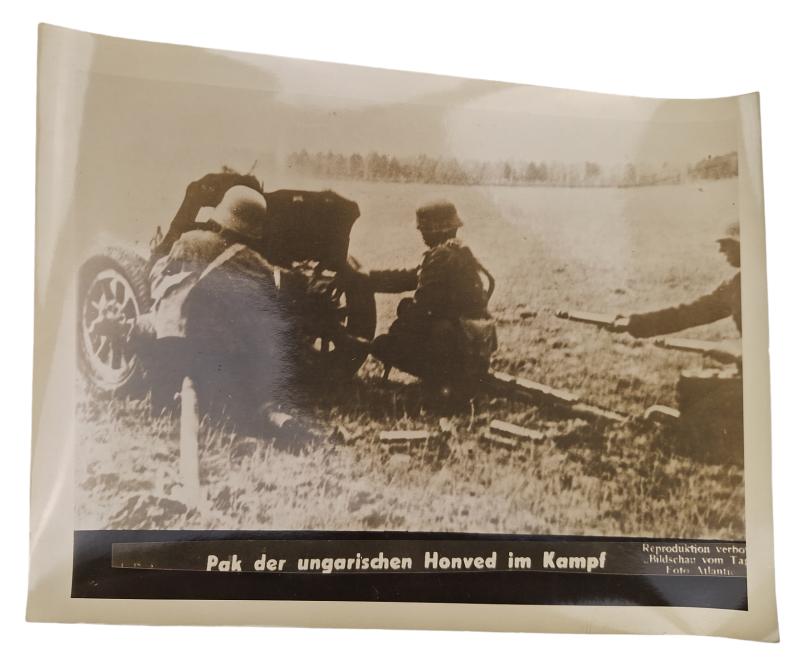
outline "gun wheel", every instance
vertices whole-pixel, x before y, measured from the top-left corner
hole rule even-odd
[[[106,253],[91,258],[82,266],[79,277],[78,354],[82,370],[92,386],[101,391],[118,391],[129,386],[138,375],[140,365],[130,339],[137,318],[143,313],[149,300],[144,260],[134,254],[113,248]]]
[[[375,297],[370,287],[366,283],[355,281],[344,290],[337,289],[331,293],[331,314],[350,335],[370,341],[374,336],[377,322]],[[366,359],[366,352],[353,350],[347,347],[338,347],[331,337],[312,334],[308,338],[312,356],[315,375],[322,371],[323,375],[335,378],[349,377],[355,374]],[[358,262],[351,258],[347,261],[354,267],[358,267]]]

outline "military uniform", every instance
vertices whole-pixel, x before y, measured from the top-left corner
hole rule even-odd
[[[496,334],[487,309],[488,297],[481,279],[482,267],[468,247],[454,236],[431,247],[424,255],[419,267],[400,270],[371,271],[369,275],[370,285],[375,292],[388,293],[414,292],[413,298],[402,299],[397,310],[397,317],[387,333],[376,338],[371,349],[373,355],[390,367],[395,367],[425,379],[437,381],[463,381],[468,377],[475,377],[486,370],[491,353],[496,349]],[[438,214],[437,208],[456,213],[450,204],[436,204],[428,207]]]
[[[741,291],[740,272],[733,277],[724,282],[711,293],[703,296],[692,302],[652,312],[630,315],[627,331],[636,337],[649,337],[677,332],[700,325],[711,323],[731,316],[741,334]]]
[[[456,238],[451,238],[425,252],[421,263],[418,267],[399,270],[372,271],[369,275],[371,285],[374,291],[380,293],[398,293],[414,291],[413,308],[424,316],[449,319],[460,317],[474,319],[488,318],[486,296],[479,272],[479,264],[469,248]]]
[[[154,264],[150,274],[152,309],[149,315],[149,327],[157,339],[168,337],[187,337],[201,327],[205,337],[231,342],[242,336],[238,325],[235,331],[230,331],[231,324],[225,322],[234,317],[241,323],[249,318],[258,317],[269,305],[252,305],[256,310],[224,317],[219,312],[229,313],[234,303],[250,303],[259,296],[275,305],[274,268],[255,251],[242,243],[232,244],[218,232],[195,230],[183,234],[173,245],[169,253]],[[197,289],[201,282],[205,302],[220,299],[214,310],[208,304],[201,306],[195,304]]]
[[[152,358],[146,368],[153,371],[154,406],[167,404],[186,374],[193,378],[202,401],[222,404],[238,423],[256,418],[258,408],[279,391],[277,384],[289,376],[289,324],[280,307],[273,267],[247,244],[248,225],[257,226],[261,196],[234,191],[229,221],[219,214],[221,232],[206,230],[192,230],[181,235],[172,245],[168,253],[154,263],[150,276],[153,305],[151,311],[140,319],[140,331],[147,335],[140,348],[143,358]]]
[[[703,368],[682,371],[676,389],[676,394],[681,417],[680,428],[695,457],[718,462],[743,463],[743,389],[741,371],[741,359],[736,364],[713,369]],[[629,315],[626,330],[636,337],[649,337],[672,333],[732,317],[740,334],[742,329],[741,304],[741,277],[738,273],[710,293],[691,302],[660,310]],[[734,242],[738,251],[739,236],[738,224],[733,224],[718,242]]]

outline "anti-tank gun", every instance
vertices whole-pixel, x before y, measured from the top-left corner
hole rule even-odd
[[[282,320],[281,334],[290,341],[285,357],[297,366],[290,373],[324,382],[356,373],[366,355],[337,349],[326,334],[339,328],[359,338],[372,339],[376,325],[376,310],[373,292],[353,269],[358,269],[358,262],[348,255],[350,232],[360,213],[357,204],[331,191],[282,190],[264,194],[268,212],[261,241],[255,249],[274,269],[260,281],[269,295],[276,295],[274,314]],[[165,365],[143,354],[134,333],[137,325],[153,308],[150,271],[181,235],[192,230],[214,230],[207,215],[232,185],[242,184],[253,187],[253,176],[222,173],[207,175],[189,186],[182,204],[164,236],[157,228],[148,259],[123,246],[106,249],[92,256],[80,267],[78,279],[78,352],[81,367],[92,388],[104,391],[143,394],[164,382],[158,372]],[[191,291],[199,295],[213,285],[227,332],[216,339],[235,339],[251,325],[255,299],[235,307],[219,291],[229,260],[204,276]],[[171,341],[167,361],[176,359],[175,352],[183,345]],[[214,317],[197,310],[198,321],[213,323]],[[346,274],[347,282],[336,279]]]

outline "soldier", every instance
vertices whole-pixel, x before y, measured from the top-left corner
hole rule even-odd
[[[183,234],[193,230],[207,230],[214,226],[197,221],[199,211],[204,207],[215,207],[220,204],[225,194],[233,187],[239,185],[261,192],[261,185],[255,176],[241,174],[224,167],[221,173],[210,173],[199,179],[190,183],[187,187],[184,199],[168,228],[167,233],[162,238],[160,226],[157,231],[156,236],[151,242],[152,259],[158,259],[168,254],[173,245]]]
[[[742,361],[741,339],[718,342],[714,348],[703,352],[722,363],[736,363],[717,369],[682,370],[676,391],[680,415],[680,426],[695,455],[717,461],[743,463],[743,418],[741,365]],[[689,303],[650,312],[620,316],[614,322],[612,330],[629,333],[638,338],[667,334],[731,317],[741,334],[741,304],[740,273],[738,272],[710,293]],[[731,266],[740,268],[739,222],[726,228],[724,236],[717,240],[719,248]],[[652,408],[645,415],[659,416]]]
[[[740,275],[738,271],[734,276],[724,282],[713,291],[689,303],[650,312],[640,313],[617,317],[612,327],[615,332],[627,332],[637,338],[652,337],[676,332],[729,317],[733,318],[736,327],[741,334],[741,300]],[[740,251],[739,226],[738,222],[728,226],[723,237],[718,239],[719,251],[724,254],[729,264],[735,268],[740,268]],[[719,347],[707,353],[723,362],[741,362],[741,345],[739,340],[718,343]]]
[[[421,378],[440,399],[468,394],[470,384],[488,369],[489,358],[496,347],[496,333],[487,308],[494,281],[468,248],[457,237],[457,231],[463,225],[453,204],[444,200],[421,206],[416,213],[417,226],[428,249],[418,267],[399,270],[370,271],[368,278],[374,292],[389,293],[415,292],[413,296],[402,299],[397,307],[397,318],[386,333],[375,338],[369,351],[385,365],[385,378],[393,366]],[[484,289],[481,274],[488,276],[489,289]]]
[[[153,309],[138,320],[138,334],[143,340],[140,350],[145,357],[151,356],[155,363],[145,367],[158,372],[159,379],[154,382],[154,395],[164,396],[164,405],[184,375],[191,374],[198,385],[198,392],[204,400],[221,401],[237,419],[253,418],[258,406],[270,397],[276,380],[285,377],[286,344],[283,340],[287,326],[278,306],[273,267],[253,249],[263,235],[267,208],[262,192],[243,185],[236,185],[226,191],[203,230],[191,230],[180,235],[167,254],[155,262],[150,274]]]

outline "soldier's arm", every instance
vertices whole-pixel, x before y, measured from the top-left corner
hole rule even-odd
[[[710,294],[705,295],[690,303],[651,312],[630,315],[627,327],[628,332],[636,337],[648,337],[672,333],[705,324],[711,323],[732,315],[730,292],[733,290],[733,279],[725,282]]]
[[[368,275],[370,286],[375,293],[400,293],[413,291],[417,288],[418,278],[418,268],[410,268],[408,269],[370,271]]]

